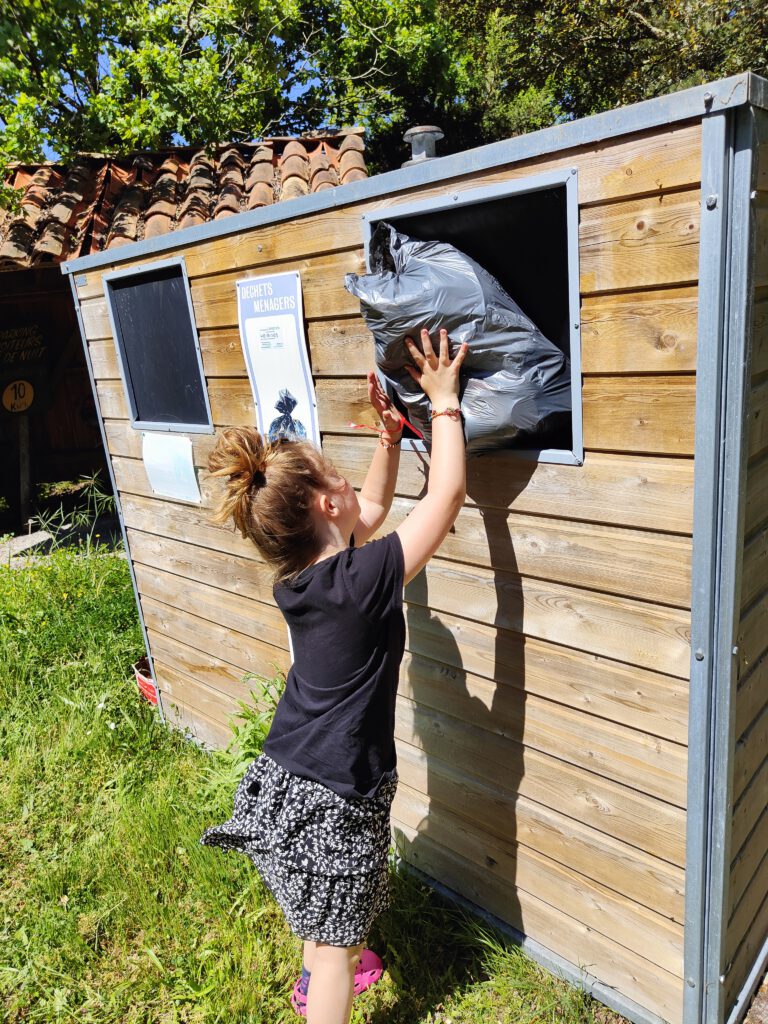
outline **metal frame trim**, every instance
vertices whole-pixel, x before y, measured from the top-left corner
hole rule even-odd
[[[463,206],[472,206],[517,194],[525,194],[564,185],[566,191],[566,231],[567,235],[569,331],[572,415],[572,443],[570,449],[525,449],[515,450],[518,456],[544,463],[584,465],[581,360],[581,330],[579,276],[579,245],[578,168],[565,168],[487,186],[462,190],[453,193],[381,208],[362,215],[365,266],[370,273],[370,242],[377,223],[427,212],[440,212]],[[405,439],[402,450],[427,451],[424,441]],[[382,386],[388,391],[386,382],[381,380]]]
[[[725,301],[726,221],[731,125],[726,112],[705,119],[702,126],[702,196],[698,292],[699,302],[695,428],[695,449],[690,676],[686,843],[683,1024],[703,1024],[706,1001],[704,985],[706,963],[710,805],[712,692],[714,685],[714,662],[711,648],[714,631],[715,584],[718,541],[718,489],[720,472],[721,420],[721,371]],[[715,204],[708,208],[707,197],[715,197]]]
[[[710,891],[706,983],[707,995],[706,1019],[713,1024],[721,1024],[724,1014],[724,981],[729,967],[724,961],[728,919],[732,826],[732,792],[735,745],[735,695],[738,679],[738,653],[737,642],[742,569],[747,450],[747,405],[751,347],[754,222],[751,199],[753,183],[754,114],[748,106],[732,115],[734,123],[732,178],[728,204],[727,299],[724,342],[723,421],[722,443],[720,552],[714,646],[714,679],[718,682],[714,697]]]
[[[434,879],[418,868],[399,857],[398,865],[451,902],[459,906],[473,916],[482,919],[517,945],[534,961],[558,977],[583,990],[608,1007],[636,1024],[667,1024],[660,1017],[583,970],[539,942],[526,936],[510,925]]]
[[[184,256],[180,255],[169,259],[109,272],[102,275],[106,305],[111,326],[123,385],[129,407],[131,418],[131,427],[136,430],[214,434],[214,429],[206,378],[203,364],[198,331]],[[208,420],[208,424],[187,424],[175,422],[170,423],[143,420],[137,419],[137,409],[132,381],[123,354],[123,344],[112,302],[111,283],[116,280],[137,277],[175,266],[180,267],[192,330],[204,402]]]
[[[206,224],[67,261],[61,264],[62,274],[78,272],[162,252],[331,209],[436,183],[508,163],[514,163],[689,119],[698,118],[748,103],[751,93],[768,92],[768,82],[750,73],[743,73],[729,78],[561,124],[449,156],[432,159],[370,178],[230,217]]]
[[[727,1020],[727,1024],[737,1024],[742,1019],[748,1008],[751,998],[762,980],[768,964],[768,937],[758,954],[755,962],[736,1000]]]
[[[118,517],[125,550],[145,648],[158,699],[157,705],[161,723],[166,725],[166,719],[162,703],[162,695],[159,687],[149,643],[147,631],[140,600],[138,587],[130,551],[120,498],[120,493],[117,486],[112,465],[112,460],[104,427],[104,420],[100,407],[94,374],[79,302],[73,277],[69,276],[77,320],[93,395],[98,414],[99,428],[105,453],[108,471],[113,490]]]

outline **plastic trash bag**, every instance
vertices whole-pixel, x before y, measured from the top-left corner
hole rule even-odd
[[[362,315],[375,340],[376,362],[381,375],[393,388],[409,420],[431,441],[430,401],[403,367],[411,361],[403,339],[409,335],[418,346],[422,326],[433,335],[440,327],[448,330],[452,357],[465,340],[470,346],[461,371],[460,399],[468,454],[514,445],[519,447],[524,435],[535,435],[531,446],[545,444],[547,433],[570,423],[571,386],[569,361],[562,351],[539,331],[492,275],[455,247],[439,241],[418,241],[398,232],[391,224],[380,222],[370,243],[372,273],[366,275],[346,274],[345,288],[360,299]]]
[[[300,420],[293,418],[292,413],[298,402],[288,389],[281,389],[279,393],[279,399],[275,406],[276,410],[281,414],[270,423],[267,436],[269,441],[273,441],[282,438],[290,440],[306,439],[306,430]]]

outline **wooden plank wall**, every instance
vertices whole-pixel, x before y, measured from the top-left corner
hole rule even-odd
[[[407,590],[407,642],[396,720],[401,784],[395,808],[395,835],[406,857],[425,871],[668,1021],[681,1020],[688,680],[701,126],[692,123],[466,177],[422,191],[425,196],[574,165],[579,171],[585,466],[536,465],[506,452],[470,461],[467,501],[454,530],[429,567]],[[140,459],[139,437],[130,429],[98,270],[77,287],[146,622],[164,700],[208,742],[224,744],[234,698],[244,696],[243,673],[288,669],[286,630],[271,599],[268,575],[250,545],[206,518],[215,483],[200,472],[205,508],[153,498]],[[215,425],[254,422],[254,412],[238,336],[234,281],[247,273],[300,269],[325,452],[360,487],[375,441],[347,428],[367,415],[363,374],[372,364],[372,346],[355,301],[342,287],[344,272],[363,270],[360,217],[363,211],[412,199],[413,192],[178,249],[186,258]],[[425,459],[405,452],[389,527],[406,515],[425,486]],[[212,438],[193,436],[195,463],[204,468]]]
[[[729,893],[729,918],[726,935],[726,1007],[730,1011],[768,935],[768,142],[758,150],[758,188],[754,206],[757,230],[749,421],[745,520],[739,636],[740,657],[736,703],[736,746],[734,756],[732,857]]]

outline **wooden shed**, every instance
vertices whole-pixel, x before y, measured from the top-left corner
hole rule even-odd
[[[213,484],[203,469],[218,426],[254,422],[254,404],[239,336],[235,281],[244,277],[299,271],[323,448],[352,483],[360,485],[375,441],[348,426],[366,415],[363,373],[373,364],[373,348],[343,275],[363,270],[371,224],[383,217],[415,234],[434,232],[483,255],[519,304],[571,355],[574,403],[571,436],[547,451],[502,451],[469,460],[467,503],[437,557],[406,590],[408,635],[398,703],[399,791],[394,810],[396,837],[406,861],[518,933],[530,954],[637,1022],[729,1023],[741,1018],[768,959],[768,81],[746,74],[444,158],[425,159],[398,170],[64,264],[71,280],[119,503],[146,641],[166,718],[221,746],[246,671],[270,675],[289,666],[288,640],[265,569],[247,542],[208,521]],[[107,303],[114,282],[149,280],[175,273],[186,296],[204,383],[201,421],[189,432],[203,503],[160,500],[150,488],[142,459],[142,423],[126,393]],[[416,443],[404,453],[390,527],[411,509],[424,486],[427,458]]]

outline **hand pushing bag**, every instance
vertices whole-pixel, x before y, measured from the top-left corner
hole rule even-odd
[[[452,358],[463,341],[470,347],[462,368],[460,399],[468,454],[518,444],[522,433],[537,435],[543,442],[545,433],[570,421],[570,364],[562,351],[546,338],[507,294],[496,279],[470,258],[446,242],[413,240],[385,222],[380,222],[371,240],[371,275],[346,274],[345,288],[360,299],[362,315],[376,342],[376,365],[397,394],[409,419],[424,433],[427,444],[431,441],[430,401],[403,367],[412,363],[403,339],[409,335],[420,347],[420,328],[426,328],[432,335],[442,327],[449,332]]]

